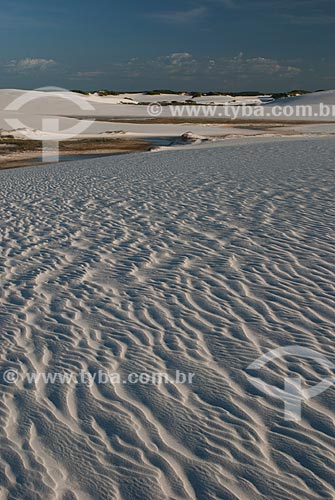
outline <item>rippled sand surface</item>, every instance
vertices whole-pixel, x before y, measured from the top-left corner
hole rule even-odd
[[[73,162],[65,164],[0,172],[1,196],[0,417],[0,500],[206,499],[241,500],[311,500],[334,499],[334,425],[335,385],[303,404],[301,421],[284,420],[284,403],[251,384],[247,367],[264,353],[281,346],[295,345],[315,350],[334,363],[333,245],[335,140],[329,138],[242,145],[203,150],[167,152]],[[156,372],[174,374],[176,370],[194,374],[193,384],[54,383],[28,382],[27,373],[95,373],[99,371],[119,373],[123,380],[131,373]],[[257,375],[266,383],[282,389],[286,375],[300,376],[303,384],[311,387],[331,373],[312,360],[288,356],[269,363]],[[9,370],[19,375],[16,384],[4,379]]]

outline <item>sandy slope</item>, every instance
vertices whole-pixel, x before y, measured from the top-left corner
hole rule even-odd
[[[0,320],[2,340],[0,345],[0,499],[82,500],[133,499],[316,500],[333,498],[334,474],[334,387],[303,405],[303,420],[299,423],[283,421],[283,403],[258,391],[248,381],[246,367],[262,353],[281,345],[293,344],[312,348],[334,360],[334,344],[332,298],[334,272],[332,265],[333,165],[335,142],[331,138],[225,147],[209,150],[165,152],[0,172],[2,195],[0,207],[2,236],[0,261],[2,277]],[[77,373],[81,370],[131,372],[180,370],[195,373],[193,386],[112,385],[29,385],[22,377],[26,372],[65,371]],[[272,364],[261,375],[264,380],[281,388],[286,373],[298,373],[311,386],[325,374],[311,361],[288,358]],[[17,386],[6,384],[1,377],[9,367],[21,371]]]
[[[204,104],[212,103],[219,104],[235,103],[256,104],[260,104],[264,101],[268,101],[268,97],[264,96],[264,98],[255,96],[248,97],[240,96],[242,97],[222,96],[218,95],[214,96],[205,96],[192,98],[190,95],[168,94],[149,95],[142,93],[125,93],[117,96],[101,96],[93,94],[86,96],[81,96],[86,100],[98,106],[110,107],[114,105],[125,104],[129,105],[141,103],[164,102],[185,102],[186,100],[190,100],[195,103]],[[42,95],[37,91],[31,91],[16,89],[0,89],[0,109],[6,106],[15,98],[24,93],[35,96]],[[49,104],[53,100],[55,103],[55,99],[49,99]],[[45,96],[45,91],[41,94]],[[49,93],[49,97],[53,94]]]
[[[87,97],[67,92],[55,94],[43,92],[12,89],[0,89],[0,128],[7,128],[3,118],[14,114],[5,110],[13,101],[23,95],[32,100],[26,103],[20,110],[18,114],[26,121],[32,116],[48,115],[61,116],[89,116],[119,118],[150,118],[146,105],[138,105],[137,102],[145,102],[149,103],[163,101],[169,102],[173,100],[181,102],[185,101],[185,96],[164,95],[156,96],[149,96],[142,94],[123,94],[117,97],[112,96],[104,97],[91,95]],[[214,96],[208,96],[192,99],[195,103],[221,105],[219,108],[224,111],[224,104],[234,105],[239,104],[264,104],[270,116],[264,117],[268,120],[280,118],[270,115],[272,106],[283,106],[311,105],[317,116],[305,117],[305,120],[335,121],[335,116],[320,117],[319,106],[321,102],[327,105],[335,105],[335,90],[312,93],[307,95],[282,99],[268,103],[266,98]],[[162,108],[161,117],[171,117],[171,110],[167,106]],[[80,105],[63,98],[70,95],[82,101]],[[288,121],[303,118],[299,116],[283,116],[281,120]],[[184,116],[192,119],[193,115],[185,112]],[[200,117],[209,117],[200,113]],[[254,119],[262,120],[256,115]],[[29,120],[27,125],[31,126]],[[221,115],[217,114],[216,119]],[[231,114],[227,116],[235,116]]]
[[[215,116],[206,114],[207,106],[189,106],[182,111],[181,123],[173,123],[173,112],[169,106],[162,107],[160,118],[164,123],[151,123],[146,120],[152,118],[146,105],[124,104],[131,97],[136,102],[142,102],[142,96],[147,103],[156,101],[158,96],[145,96],[141,94],[123,94],[119,96],[104,97],[92,95],[87,97],[67,92],[61,93],[0,89],[0,135],[8,132],[19,138],[27,136],[31,139],[49,139],[53,134],[42,132],[45,127],[43,120],[58,117],[59,138],[65,140],[68,132],[85,137],[94,136],[104,133],[122,136],[127,135],[133,137],[167,137],[176,138],[186,133],[190,132],[201,140],[209,138],[215,140],[229,136],[235,137],[274,134],[278,134],[278,129],[273,131],[243,127],[233,120],[228,124],[221,123],[230,119],[245,120],[246,124],[251,121],[286,122],[287,130],[281,132],[288,134],[295,132],[301,134],[335,134],[335,91],[320,92],[303,96],[278,100],[273,103],[264,104],[261,109],[264,113],[262,117],[257,116],[256,111],[259,107],[249,107],[251,115],[243,116],[243,106],[232,106],[225,108],[224,103],[228,103],[230,98],[226,96],[210,96],[198,98],[200,103],[217,102],[223,104],[215,109]],[[113,118],[118,122],[96,121],[91,124],[75,118],[80,116],[104,119]],[[334,107],[332,116],[320,116],[319,103]],[[293,114],[289,116],[273,114],[274,106],[278,108],[293,107]],[[22,103],[16,112],[6,108],[23,96],[30,102]],[[312,116],[302,116],[297,109],[303,105],[312,107]],[[312,122],[333,122],[329,123],[314,123],[309,129],[307,124],[299,127],[293,125],[294,120]],[[250,99],[242,97],[233,101],[249,103]],[[199,112],[197,119],[189,112]],[[124,123],[129,118],[133,119],[133,123]],[[204,123],[195,123],[199,117]],[[162,96],[173,99],[177,96]],[[186,96],[178,96],[180,101]],[[211,123],[214,119],[219,123]],[[15,119],[14,123],[7,121]],[[234,109],[234,113],[227,111]],[[228,114],[223,113],[224,108]]]
[[[269,110],[275,106],[280,106],[282,107],[291,106],[295,111],[291,119],[299,118],[303,115],[298,111],[301,106],[310,107],[312,112],[312,117],[306,119],[314,120],[327,121],[335,121],[335,90],[330,90],[328,91],[314,92],[314,93],[282,99],[265,104],[266,108]],[[332,107],[332,113],[327,116],[327,110],[320,108],[320,103],[326,107]]]
[[[290,104],[296,105],[300,104],[309,105],[317,105],[321,102],[330,105],[335,105],[335,90],[329,90],[327,91],[313,92],[313,93],[281,99],[278,102],[283,105]],[[267,104],[272,106],[274,104]]]

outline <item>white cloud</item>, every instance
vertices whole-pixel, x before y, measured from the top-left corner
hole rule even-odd
[[[192,9],[181,11],[175,11],[161,12],[146,14],[146,17],[149,17],[155,20],[175,24],[182,24],[196,21],[207,15],[207,8],[204,6],[198,7]]]
[[[6,70],[10,72],[17,73],[22,73],[34,71],[44,71],[49,69],[53,67],[57,64],[55,60],[51,59],[31,58],[25,58],[18,60],[12,60],[5,65]]]
[[[302,70],[290,62],[281,61],[274,59],[262,57],[246,57],[242,52],[234,57],[221,57],[215,58],[211,57],[197,58],[187,52],[182,52],[164,56],[160,56],[150,60],[143,60],[135,57],[124,64],[119,64],[111,69],[123,76],[134,78],[146,77],[149,74],[157,74],[163,77],[175,77],[179,79],[187,79],[193,77],[220,78],[231,78],[248,79],[263,77],[282,77],[289,78],[298,75]]]
[[[94,78],[97,76],[103,75],[105,73],[102,71],[98,71],[79,71],[72,76],[72,79],[80,78],[89,79]]]
[[[235,76],[244,77],[261,75],[268,76],[276,76],[287,77],[296,75],[300,73],[301,69],[288,63],[281,62],[272,58],[257,57],[249,58],[245,57],[243,53],[241,53],[237,56],[230,59],[225,59],[226,64],[225,69],[234,73]]]

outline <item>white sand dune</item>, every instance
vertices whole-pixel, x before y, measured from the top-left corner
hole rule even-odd
[[[194,101],[199,104],[227,105],[260,105],[264,102],[268,102],[270,100],[270,96],[235,96],[237,97],[229,96],[223,96],[217,95],[219,96],[204,96],[195,98]]]
[[[185,117],[185,123],[162,123],[138,122],[128,123],[123,120],[129,117],[133,118],[148,117],[146,106],[126,105],[119,104],[114,105],[95,103],[93,109],[85,110],[80,110],[77,105],[61,97],[49,96],[45,97],[25,104],[21,111],[16,112],[0,110],[0,135],[10,134],[18,138],[23,138],[27,137],[39,140],[44,139],[48,140],[50,133],[42,132],[44,119],[57,118],[60,131],[58,139],[66,139],[68,131],[78,126],[83,127],[80,136],[85,137],[98,137],[102,134],[117,136],[125,136],[143,138],[157,138],[169,137],[175,145],[176,139],[187,133],[200,137],[205,141],[209,139],[215,141],[231,138],[238,139],[245,136],[266,136],[294,134],[305,135],[319,134],[330,135],[335,135],[335,123],[313,123],[309,125],[302,125],[286,124],[286,129],[268,130],[267,128],[242,126],[233,122],[228,124],[220,123],[192,123],[192,118]],[[100,120],[93,123],[67,117],[77,114],[93,118],[99,116],[104,117],[120,115],[118,121],[109,122]],[[22,95],[22,91],[0,91],[0,96],[3,107],[10,97]],[[333,94],[328,92],[324,103],[330,103]],[[9,118],[18,120],[12,127],[11,123],[5,120]],[[42,92],[31,92],[32,97],[41,96]],[[168,116],[167,108],[163,108],[163,118]],[[311,96],[304,96],[300,99],[311,99]],[[286,99],[277,101],[285,104]],[[269,105],[265,105],[263,109],[269,109]],[[84,99],[85,106],[89,102]],[[98,100],[105,99],[98,96]],[[280,117],[274,121],[281,121]],[[94,105],[90,102],[89,107]],[[294,97],[292,102],[296,102]],[[293,115],[292,119],[297,119]],[[254,117],[260,121],[258,117]]]
[[[270,111],[275,106],[285,107],[290,106],[294,109],[294,113],[287,119],[304,119],[299,110],[303,106],[311,108],[312,116],[307,116],[306,119],[317,121],[328,121],[335,122],[335,90],[330,90],[328,91],[321,91],[299,96],[285,98],[265,104]],[[327,107],[332,110],[331,114],[327,115]],[[324,108],[319,107],[323,104]]]
[[[334,268],[332,264],[334,232],[331,225],[334,208],[333,177],[334,139],[258,143],[203,150],[133,155],[0,172],[2,191],[0,261],[2,278],[0,320],[2,340],[0,347],[0,498],[11,500],[107,500],[219,499],[230,500],[330,500],[334,498],[334,387],[303,404],[301,422],[284,421],[283,402],[260,391],[250,383],[246,367],[263,353],[278,346],[295,345],[311,348],[334,362],[333,301]],[[77,374],[82,370],[120,373],[165,372],[173,375],[176,370],[194,374],[193,384],[178,385],[110,384],[29,384],[25,374],[65,372]],[[266,382],[280,388],[287,374],[297,374],[309,386],[329,375],[311,360],[288,357],[269,364],[259,376]],[[7,369],[17,370],[20,375],[16,385],[3,381]]]
[[[90,101],[105,104],[132,104],[161,102],[170,103],[183,103],[191,100],[195,104],[214,104],[218,105],[229,104],[236,105],[261,104],[270,100],[271,100],[271,96],[237,96],[223,95],[193,96],[186,93],[180,94],[164,94],[150,95],[143,93],[124,93],[117,96],[108,96],[90,95],[86,98]]]
[[[277,103],[283,104],[292,104],[317,105],[321,102],[328,105],[335,105],[335,90],[330,90],[326,91],[315,92],[307,94],[280,99]]]
[[[88,137],[106,133],[120,134],[135,137],[170,137],[174,139],[188,132],[200,137],[216,140],[221,138],[266,135],[273,132],[255,128],[241,128],[232,121],[231,126],[220,124],[211,124],[211,118],[206,113],[207,106],[200,105],[198,117],[209,121],[205,124],[192,123],[194,116],[191,112],[196,111],[194,106],[188,106],[183,112],[184,124],[132,123],[125,123],[125,119],[151,118],[146,105],[142,106],[135,103],[144,101],[148,103],[166,99],[181,101],[190,96],[170,95],[149,96],[144,94],[125,94],[103,97],[95,95],[85,96],[67,92],[53,92],[27,91],[11,89],[0,89],[0,131],[8,131],[18,138],[25,137],[29,128],[29,139],[48,139],[49,135],[41,132],[44,127],[42,120],[59,117],[60,139],[66,138],[67,128],[81,126],[85,130],[79,134]],[[243,117],[243,107],[235,104],[260,104],[266,98],[256,97],[205,96],[197,99],[200,104],[234,104],[229,109],[235,109],[235,113],[227,113],[230,118],[262,121],[289,122],[293,120],[300,120],[314,122],[334,122],[325,124],[313,124],[309,129],[306,125],[287,130],[286,133],[309,134],[335,134],[335,91],[327,91],[279,100],[262,104],[263,117],[258,116],[255,111],[256,107],[249,107],[251,114]],[[117,119],[118,122],[98,121],[86,128],[82,120],[73,117],[80,117],[110,118]],[[282,108],[289,106],[294,110],[291,115],[273,114],[274,106]],[[332,115],[320,116],[320,103],[333,108]],[[297,112],[301,106],[312,107],[312,115],[303,116]],[[169,106],[164,106],[161,110],[161,118],[171,118],[172,112]],[[12,111],[13,102],[25,95],[25,102],[21,103],[16,111]],[[219,111],[212,119],[220,119],[224,115],[223,111]],[[218,106],[219,110],[224,110],[226,106]],[[15,123],[7,120],[17,119]]]
[[[2,128],[1,119],[10,113],[4,111],[14,100],[23,95],[32,100],[23,106],[19,114],[30,116],[34,115],[75,116],[91,116],[117,118],[151,118],[148,113],[147,106],[137,104],[141,102],[151,103],[164,101],[169,102],[173,101],[182,102],[190,98],[193,103],[215,105],[246,105],[254,104],[265,105],[269,112],[275,106],[283,107],[289,105],[294,107],[299,105],[312,106],[318,116],[305,117],[306,119],[315,120],[335,121],[335,116],[320,117],[319,107],[320,103],[331,106],[335,104],[335,91],[333,90],[313,93],[296,97],[281,99],[269,102],[266,96],[255,97],[207,96],[192,99],[190,96],[180,95],[163,95],[153,96],[142,94],[122,94],[118,96],[109,96],[103,97],[94,95],[84,96],[67,92],[49,92],[29,91],[10,89],[0,89],[0,124]],[[171,117],[171,111],[169,106],[163,106],[160,117]],[[83,109],[67,98],[73,96],[82,102]],[[280,119],[288,121],[300,118],[294,114],[290,116],[284,116]],[[185,113],[185,117],[191,119],[195,115]],[[258,115],[248,117],[261,120]],[[271,116],[277,120],[279,117]],[[205,116],[200,113],[200,118]],[[270,119],[270,115],[264,119]]]

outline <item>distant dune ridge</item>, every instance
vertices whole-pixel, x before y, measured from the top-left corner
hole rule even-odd
[[[2,195],[0,210],[2,239],[0,261],[2,278],[0,316],[0,498],[10,500],[166,500],[215,500],[332,500],[334,491],[334,414],[335,386],[303,404],[301,422],[284,421],[283,401],[267,396],[250,383],[246,367],[264,353],[279,346],[298,345],[313,349],[334,363],[333,298],[334,271],[333,260],[334,171],[335,143],[333,137],[234,145],[194,151],[174,151],[93,160],[0,172]],[[120,373],[181,371],[194,374],[193,384],[156,386],[136,384],[29,384],[23,377],[30,372],[67,372],[77,374],[82,370]],[[282,388],[286,375],[300,375],[305,384],[312,386],[329,374],[311,360],[286,358],[271,363],[259,375],[266,383]],[[16,385],[2,380],[10,368],[21,374]]]
[[[213,95],[194,97],[176,94],[149,95],[144,93],[101,96],[97,95],[81,95],[76,92],[56,92],[28,91],[13,89],[0,89],[0,167],[25,162],[31,163],[31,157],[36,153],[23,153],[18,144],[16,151],[13,144],[5,143],[6,138],[17,140],[26,139],[38,141],[49,141],[54,139],[54,132],[46,131],[45,122],[52,120],[57,120],[58,140],[63,141],[69,139],[68,132],[80,128],[80,133],[76,132],[74,138],[95,139],[107,138],[110,142],[110,149],[115,149],[114,140],[144,139],[151,144],[150,151],[170,147],[201,147],[211,142],[215,148],[220,142],[247,136],[253,137],[260,136],[275,137],[320,135],[329,136],[335,135],[335,91],[324,91],[293,97],[269,101],[269,96],[232,96]],[[152,115],[150,105],[158,100],[165,103],[158,109],[159,115]],[[184,99],[191,99],[196,105],[183,105]],[[177,107],[181,110],[181,114],[174,115]],[[301,112],[301,108],[307,108],[306,115]],[[321,110],[322,106],[326,113],[322,115]],[[172,107],[165,104],[175,102]],[[246,117],[244,109],[249,110]],[[280,113],[288,109],[289,113]]]
[[[190,99],[193,103],[206,104],[228,104],[232,105],[241,104],[255,104],[268,106],[305,105],[314,105],[318,111],[318,106],[321,102],[327,105],[335,105],[335,90],[319,92],[283,99],[278,99],[269,103],[267,98],[263,98],[259,96],[250,97],[204,96],[193,99],[189,96],[177,95],[122,94],[118,96],[104,96],[92,95],[79,97],[82,101],[93,107],[95,110],[81,109],[77,105],[62,97],[62,93],[57,97],[50,91],[47,98],[45,92],[29,91],[10,89],[0,89],[0,128],[8,128],[2,118],[14,114],[4,111],[9,104],[23,94],[34,98],[31,102],[26,104],[18,113],[22,116],[30,117],[42,114],[60,116],[90,116],[88,115],[107,117],[138,117],[149,118],[147,106],[137,104],[143,102],[148,104],[152,102],[163,101],[168,103],[173,101],[180,102]],[[161,117],[172,116],[168,107],[163,107]],[[335,121],[335,116],[318,119],[325,120]],[[297,118],[293,116],[285,119],[293,120]],[[37,98],[43,96],[42,100]],[[310,118],[315,120],[315,116]]]

